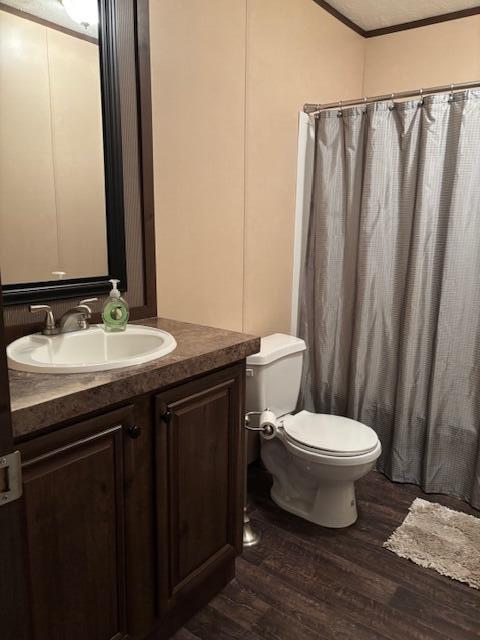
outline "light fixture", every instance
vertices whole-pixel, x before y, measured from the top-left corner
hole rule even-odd
[[[70,18],[83,26],[87,29],[91,25],[98,24],[99,17],[98,16],[98,0],[60,0]]]

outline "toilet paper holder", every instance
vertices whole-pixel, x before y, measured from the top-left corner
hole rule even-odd
[[[276,423],[276,417],[270,409],[266,409],[263,411],[250,411],[245,414],[245,421],[244,426],[247,430],[255,432],[261,432],[264,438],[271,439],[275,437],[277,428]],[[259,426],[252,426],[250,423],[250,417],[257,416],[264,417],[264,420],[260,420]]]
[[[263,438],[268,439],[272,439],[276,437],[277,428],[276,425],[276,416],[268,408],[264,411],[250,411],[245,414],[244,427],[249,431],[261,433]],[[245,473],[245,498],[244,509],[243,532],[243,547],[249,547],[256,546],[261,540],[261,532],[255,531],[252,526],[248,511],[247,502],[247,473]],[[254,416],[259,417],[259,426],[251,426],[250,419]],[[246,438],[244,443],[248,444]]]

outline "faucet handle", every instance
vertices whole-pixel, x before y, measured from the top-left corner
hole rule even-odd
[[[42,304],[36,305],[30,305],[29,309],[31,313],[36,313],[42,311],[46,312],[45,326],[42,332],[45,335],[54,335],[58,333],[54,316],[52,309],[50,305]]]
[[[30,305],[29,309],[31,313],[39,312],[40,311],[44,310],[48,312],[48,311],[52,311],[52,309],[50,305],[44,304],[37,304],[35,305]]]
[[[90,298],[82,300],[80,302],[76,307],[76,309],[83,310],[85,310],[88,314],[88,318],[92,313],[92,309],[90,305],[93,303],[98,301],[98,298],[94,297],[95,298]]]

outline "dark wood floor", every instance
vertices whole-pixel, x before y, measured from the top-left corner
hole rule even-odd
[[[345,530],[335,531],[321,528],[282,511],[270,501],[265,473],[257,469],[254,475],[255,488],[251,498],[255,526],[263,532],[262,544],[246,552],[237,562],[237,577],[221,594],[176,634],[175,640],[320,640],[324,639],[373,640],[466,640],[480,638],[480,591],[418,566],[382,548],[382,544],[403,520],[413,499],[420,496],[475,515],[480,515],[461,501],[440,496],[426,496],[417,487],[392,483],[382,475],[374,472],[358,483],[357,492],[360,516],[356,524]]]

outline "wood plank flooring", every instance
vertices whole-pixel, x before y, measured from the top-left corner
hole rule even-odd
[[[480,514],[461,501],[443,496],[426,495],[416,486],[392,483],[381,474],[372,472],[356,485],[360,516],[356,524],[346,529],[337,531],[321,528],[285,512],[272,503],[269,497],[269,479],[265,471],[257,468],[252,474],[251,514],[255,527],[263,532],[260,546],[245,551],[237,563],[237,577],[226,589],[174,636],[175,640],[470,640],[480,639],[480,591],[421,567],[382,548],[382,544],[403,520],[412,501],[418,496],[476,516]]]

